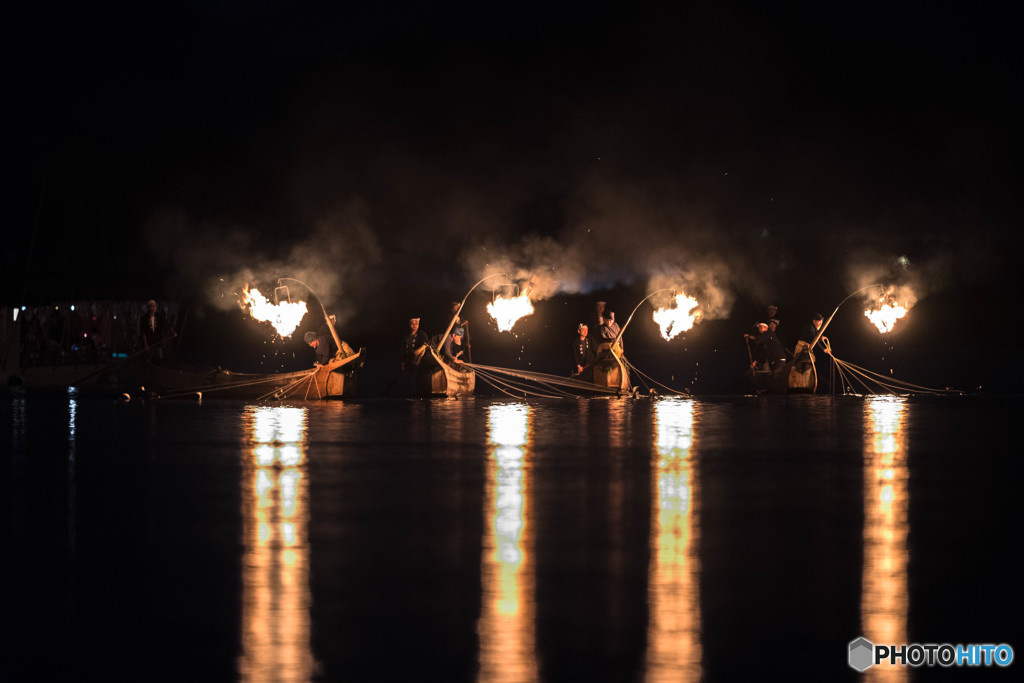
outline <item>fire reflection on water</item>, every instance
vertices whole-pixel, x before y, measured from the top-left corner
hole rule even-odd
[[[243,463],[242,508],[244,549],[243,572],[242,654],[239,661],[239,672],[242,680],[307,681],[313,676],[313,658],[310,643],[310,625],[309,544],[307,534],[309,517],[305,454],[307,411],[303,408],[277,407],[251,407],[245,415],[252,446]]]
[[[904,429],[907,407],[905,397],[878,396],[865,399],[864,482],[864,504],[865,518],[863,535],[864,553],[861,611],[862,635],[874,644],[903,644],[907,642],[907,623],[908,595],[907,591],[908,475]],[[871,667],[864,674],[868,681],[907,681],[907,667],[882,664]]]
[[[491,521],[485,525],[481,563],[482,605],[479,623],[479,679],[489,681],[535,681],[538,675],[535,646],[535,593],[534,534],[532,514],[532,470],[528,460],[531,444],[531,406],[517,403],[491,405],[488,414],[488,441],[491,447],[488,461],[484,498],[484,516]]]
[[[694,441],[695,405],[694,400],[668,398],[658,401],[655,411],[656,461],[652,469],[651,556],[648,581],[649,620],[647,632],[646,680],[698,680],[701,675],[701,663],[699,587],[700,571],[697,547],[699,531],[698,479],[695,462],[690,453]]]

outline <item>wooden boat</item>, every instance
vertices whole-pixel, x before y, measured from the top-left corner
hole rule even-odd
[[[816,390],[817,376],[814,355],[809,349],[809,345],[801,340],[797,345],[794,358],[790,360],[783,366],[775,370],[760,365],[753,372],[754,385],[757,393],[785,394],[790,393],[812,393]]]
[[[816,390],[817,377],[814,354],[810,349],[810,345],[800,340],[796,347],[793,361],[787,364],[788,371],[787,386],[790,393],[812,393]]]
[[[265,400],[311,400],[348,398],[354,396],[356,388],[356,370],[361,364],[362,351],[353,351],[344,341],[342,349],[327,365],[295,372],[262,374],[252,373],[236,373],[218,368],[209,370],[154,363],[141,359],[135,359],[125,364],[121,385],[125,394],[164,398],[211,398]]]
[[[611,389],[621,393],[629,393],[631,386],[628,369],[622,359],[622,346],[618,343],[605,342],[598,345],[596,360],[582,370],[578,377],[586,381],[591,382],[604,389]]]
[[[436,350],[427,344],[419,348],[414,355],[415,373],[415,386],[416,394],[421,397],[440,397],[463,398],[473,395],[475,390],[476,374],[473,369],[462,365],[450,365],[444,361]]]

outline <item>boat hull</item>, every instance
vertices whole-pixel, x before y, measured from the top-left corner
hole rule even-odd
[[[267,374],[235,373],[223,370],[200,371],[156,364],[143,361],[131,364],[127,369],[126,393],[165,398],[192,398],[199,397],[260,400],[312,400],[348,398],[354,396],[356,388],[356,372],[361,351],[344,358],[335,359],[323,366],[305,371]]]
[[[631,388],[629,373],[621,357],[621,347],[617,346],[613,347],[611,343],[603,343],[598,346],[597,353],[597,359],[590,365],[584,368],[579,376],[583,379],[593,382],[596,386],[606,389],[614,390],[623,393],[629,392]]]
[[[424,346],[416,355],[415,387],[417,396],[424,397],[437,397],[464,398],[474,394],[476,374],[473,369],[462,366],[451,366],[444,362],[432,348]]]
[[[814,355],[805,347],[798,347],[795,357],[778,370],[773,370],[765,368],[754,371],[754,381],[757,392],[762,393],[784,394],[791,393],[815,393],[817,382],[817,376]]]

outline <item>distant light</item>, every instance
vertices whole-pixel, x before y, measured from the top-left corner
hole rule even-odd
[[[73,304],[70,305],[70,309],[73,313],[75,310],[75,305]]]
[[[19,309],[15,307],[12,311],[13,317],[13,321],[16,322],[19,314]]]
[[[899,266],[905,269],[909,267],[910,263],[909,259],[906,255],[902,255],[896,260]]]

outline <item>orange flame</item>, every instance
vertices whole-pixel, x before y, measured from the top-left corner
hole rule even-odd
[[[497,323],[499,331],[510,331],[516,322],[521,318],[534,312],[534,308],[529,299],[528,293],[524,293],[516,297],[510,298],[499,296],[487,306],[487,311]]]
[[[305,301],[293,302],[287,301],[274,305],[255,288],[250,289],[247,284],[243,291],[243,308],[248,307],[250,315],[257,320],[270,323],[281,337],[288,337],[296,330],[307,311],[307,306]]]
[[[700,316],[700,312],[696,310],[700,303],[694,298],[683,293],[675,294],[673,306],[666,308],[659,308],[653,312],[653,319],[658,325],[665,340],[670,340],[681,332],[691,329],[696,321]]]
[[[865,315],[876,327],[883,334],[891,331],[898,320],[904,317],[909,310],[908,306],[898,302],[891,289],[864,311]]]

